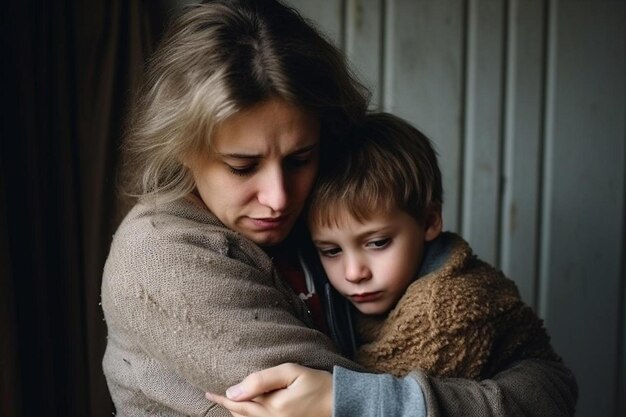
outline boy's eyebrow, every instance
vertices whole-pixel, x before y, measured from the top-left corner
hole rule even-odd
[[[391,227],[387,226],[383,226],[375,229],[367,230],[361,233],[356,236],[358,239],[362,239],[378,233],[387,233]]]
[[[335,243],[326,241],[313,239],[312,242],[316,245],[335,245]]]
[[[389,233],[392,228],[391,226],[382,226],[374,229],[363,231],[365,232],[360,233],[355,236],[356,240],[363,239],[375,234],[380,233]],[[328,241],[317,239],[312,239],[314,244],[325,245],[335,245],[335,243]]]
[[[223,157],[229,158],[240,159],[258,159],[263,156],[258,154],[254,154],[238,153],[239,152],[231,153],[223,153],[217,152],[217,154]],[[311,151],[316,148],[320,144],[317,142],[312,144],[311,144],[295,150],[287,155],[287,156],[291,155],[295,155],[305,153]]]

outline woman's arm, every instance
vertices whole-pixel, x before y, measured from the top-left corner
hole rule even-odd
[[[276,367],[248,377],[228,393],[238,393],[230,399],[216,395],[211,395],[212,400],[240,415],[251,417],[287,417],[300,415],[346,417],[357,415],[366,417],[393,415],[399,417],[439,417],[474,416],[479,417],[540,416],[568,417],[573,415],[577,396],[577,386],[572,374],[562,363],[539,360],[524,360],[497,374],[491,379],[479,381],[451,378],[431,378],[417,371],[402,379],[383,374],[363,374],[339,367],[335,368],[331,386],[323,382],[331,379],[330,375],[313,371],[304,367],[290,365],[287,371]],[[330,409],[325,401],[309,404],[306,409],[300,408],[298,398],[310,398],[317,394],[324,398],[332,394],[334,409]],[[280,387],[284,388],[269,394],[261,395]],[[292,381],[301,381],[296,386]]]
[[[204,225],[196,223],[183,224],[167,218],[160,224],[149,218],[138,218],[129,228],[118,230],[105,270],[102,288],[102,301],[109,329],[109,350],[120,351],[118,368],[142,378],[146,369],[156,363],[203,392],[207,390],[222,391],[252,372],[286,362],[297,362],[316,368],[331,370],[334,364],[353,368],[357,366],[336,353],[331,341],[320,332],[305,325],[302,302],[286,287],[272,269],[271,260],[257,247],[258,253],[252,253],[243,239],[219,232],[199,231]],[[130,357],[128,351],[142,357]]]

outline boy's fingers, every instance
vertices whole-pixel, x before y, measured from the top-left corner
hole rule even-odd
[[[247,401],[266,393],[287,387],[300,375],[299,369],[299,365],[288,363],[253,373],[248,376],[240,383],[227,389],[226,394],[229,400],[238,401]]]

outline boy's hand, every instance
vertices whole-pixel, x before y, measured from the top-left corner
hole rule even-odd
[[[328,372],[308,368],[295,364],[288,363],[251,374],[240,383],[228,389],[225,397],[211,393],[206,394],[207,398],[226,408],[236,417],[327,417],[331,417],[332,411],[332,375]]]

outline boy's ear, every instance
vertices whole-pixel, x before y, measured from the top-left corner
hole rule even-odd
[[[424,227],[425,233],[424,237],[426,242],[432,241],[438,237],[441,234],[443,226],[443,223],[440,205],[436,205],[429,209],[425,219],[425,223]]]

